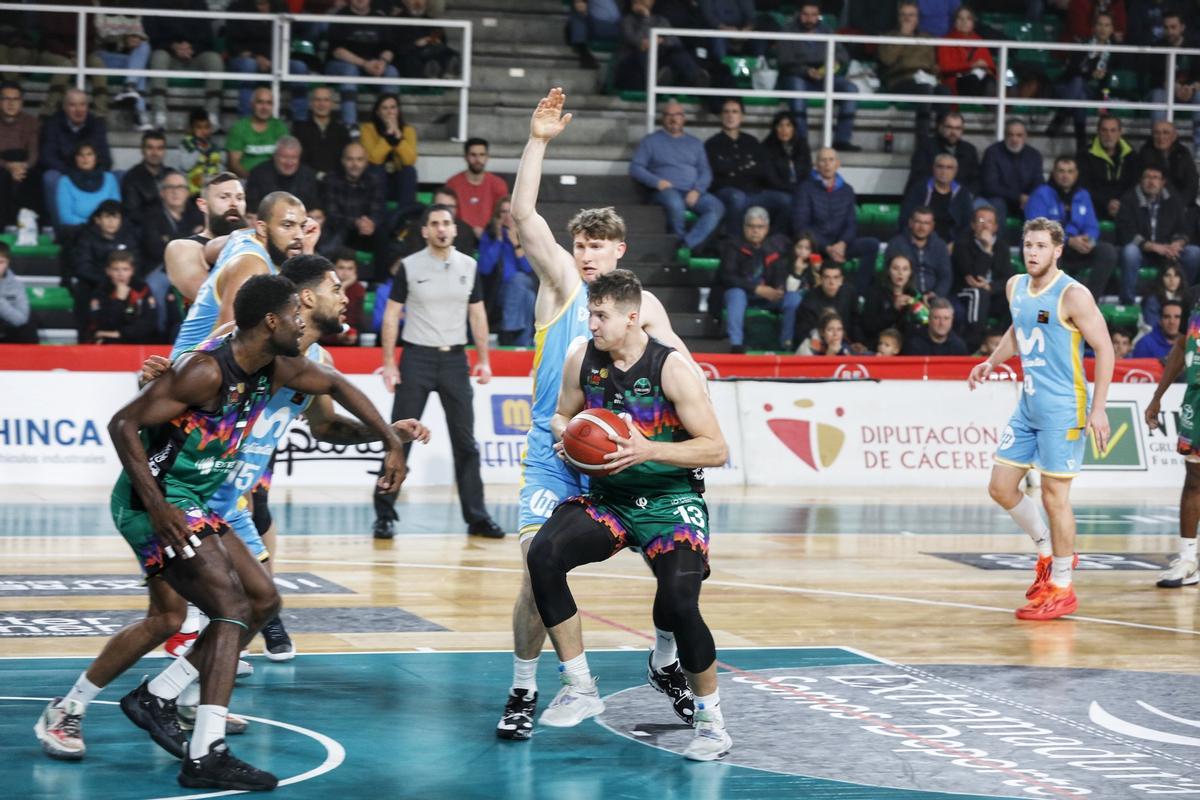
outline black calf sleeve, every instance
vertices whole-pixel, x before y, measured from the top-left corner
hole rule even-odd
[[[658,582],[653,611],[654,624],[661,629],[674,631],[681,665],[687,671],[694,674],[704,671],[716,660],[714,640],[699,611],[699,596],[705,569],[703,555],[688,548],[678,548],[655,558],[654,569]]]
[[[259,484],[252,492],[252,519],[256,529],[260,536],[264,536],[270,528],[273,521],[269,506],[269,487]]]
[[[591,518],[579,504],[571,503],[559,507],[539,531],[530,544],[527,561],[534,598],[545,628],[550,628],[564,622],[578,611],[566,581],[566,575],[572,569],[583,564],[607,560],[614,552],[614,540],[608,529]]]

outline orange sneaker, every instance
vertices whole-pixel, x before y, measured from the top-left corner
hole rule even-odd
[[[1052,556],[1039,556],[1035,568],[1035,580],[1028,588],[1025,594],[1027,599],[1033,599],[1050,581],[1052,570]],[[1077,552],[1073,557],[1072,569],[1077,568],[1079,561]]]
[[[175,657],[182,657],[187,654],[198,637],[198,633],[194,632],[188,633],[177,632],[170,637],[165,644],[164,648],[168,655]]]
[[[1017,619],[1034,620],[1049,620],[1058,618],[1075,612],[1078,607],[1078,601],[1072,585],[1062,589],[1048,582],[1042,591],[1037,594],[1029,603],[1015,612]]]

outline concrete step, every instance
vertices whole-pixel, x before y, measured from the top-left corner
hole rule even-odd
[[[724,334],[719,324],[708,313],[689,312],[675,312],[669,314],[672,327],[676,334],[688,341],[700,337],[715,339],[719,338]]]
[[[693,313],[697,311],[700,295],[699,287],[690,286],[665,286],[660,285],[650,287],[659,300],[663,303],[668,312]]]
[[[517,49],[524,43],[537,44],[562,44],[565,40],[565,25],[567,17],[565,7],[561,7],[559,12],[526,13],[524,8],[520,11],[493,12],[473,10],[466,10],[453,16],[457,19],[470,20],[473,24],[473,38],[480,42],[504,42]]]
[[[605,203],[623,208],[633,205],[645,205],[646,193],[627,175],[600,176],[592,175],[573,176],[574,182],[564,181],[564,175],[550,175],[543,178],[539,191],[539,202],[558,203],[578,203],[585,206],[596,202],[601,197]]]
[[[583,69],[576,66],[546,66],[541,62],[526,63],[505,59],[479,59],[473,68],[472,88],[501,91],[534,88],[543,94],[551,88],[557,86],[570,93],[591,93],[597,90],[600,79],[596,71]],[[526,113],[533,111],[531,105]],[[501,63],[485,63],[489,61]]]
[[[626,223],[626,237],[653,236],[662,236],[666,230],[665,213],[661,207],[645,205],[623,207],[618,210]],[[566,224],[581,208],[580,203],[538,203],[538,212],[546,219],[552,230],[558,231],[566,229]]]
[[[621,265],[637,274],[643,285],[656,291],[658,286],[676,286],[711,287],[714,277],[714,272],[710,270],[691,270],[684,266],[669,262],[657,263],[631,263],[628,256],[621,261]]]
[[[447,11],[446,18],[459,19],[467,19],[469,14],[484,14],[501,15],[510,13],[511,4],[498,3],[494,0],[455,0]],[[527,13],[560,14],[566,15],[566,5],[560,0],[521,0],[520,5],[521,11]]]

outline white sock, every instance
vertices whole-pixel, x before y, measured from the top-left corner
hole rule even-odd
[[[183,689],[198,678],[198,670],[185,658],[175,658],[172,663],[149,682],[148,690],[152,695],[165,700],[172,700],[178,697]]]
[[[656,628],[656,641],[651,657],[651,667],[660,670],[673,663],[677,660],[677,649],[673,632],[666,631]]]
[[[1197,561],[1197,538],[1186,538],[1180,537],[1179,542],[1179,553],[1181,558],[1185,560]]]
[[[193,707],[199,705],[200,695],[200,682],[198,679],[193,681],[181,692],[176,700],[178,706]]]
[[[595,683],[587,662],[585,652],[565,662],[561,662],[560,671],[565,672],[570,679],[572,685],[584,692],[595,692]]]
[[[1043,557],[1052,555],[1050,532],[1036,503],[1029,496],[1023,496],[1020,502],[1008,511],[1016,523],[1030,536],[1037,548],[1038,555]]]
[[[514,654],[513,659],[513,677],[512,688],[515,690],[519,689],[528,692],[537,692],[536,674],[539,661],[538,657],[528,660],[522,659]]]
[[[723,726],[723,717],[720,706],[719,690],[714,690],[712,694],[703,696],[695,695],[695,707],[698,715],[701,711],[706,713],[711,717],[713,721]]]
[[[1072,567],[1074,556],[1052,556],[1052,566],[1051,583],[1060,588],[1065,588],[1070,586],[1072,581]]]
[[[189,743],[189,758],[200,758],[208,754],[210,746],[215,742],[225,738],[225,729],[228,707],[213,705],[198,705],[193,735]]]
[[[86,672],[83,672],[79,677],[72,688],[67,695],[63,698],[63,702],[70,701],[74,701],[82,703],[85,707],[98,695],[102,688],[97,686],[90,682],[86,676]]]
[[[197,633],[201,630],[201,618],[202,612],[194,605],[188,604],[185,620],[179,632],[184,634]]]

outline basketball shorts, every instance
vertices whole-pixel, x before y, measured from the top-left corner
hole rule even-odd
[[[1200,461],[1200,432],[1198,428],[1196,416],[1200,409],[1200,386],[1189,385],[1186,389],[1180,410],[1177,449],[1178,453],[1184,456],[1186,461]]]
[[[527,463],[523,465],[519,499],[518,540],[521,544],[532,538],[564,499],[584,493],[588,487],[587,478],[569,468],[560,459],[554,458],[552,463]]]
[[[625,548],[639,548],[652,569],[655,558],[679,548],[686,548],[698,552],[704,560],[706,578],[709,573],[709,517],[706,503],[701,495],[694,493],[680,493],[649,497],[627,498],[606,497],[596,494],[571,497],[563,502],[581,505],[590,517],[608,530],[613,539],[614,553]]]
[[[267,550],[249,505],[244,496],[239,498],[238,505],[235,511],[226,517],[227,524],[244,544],[253,556],[260,561],[267,561],[270,555]]]
[[[110,503],[110,511],[116,526],[137,557],[141,568],[147,578],[152,577],[162,571],[167,563],[164,543],[154,529],[150,516],[147,512],[131,509],[120,495],[114,491]],[[227,523],[195,498],[187,496],[175,496],[168,494],[166,498],[167,502],[183,511],[191,533],[201,540],[212,535],[223,535],[228,529]]]
[[[1010,420],[1003,433],[999,447],[994,456],[996,462],[1023,469],[1035,469],[1045,475],[1060,478],[1075,478],[1082,469],[1085,445],[1087,438],[1084,428],[1046,429],[1035,429],[1028,425],[1023,415],[1016,413]]]

